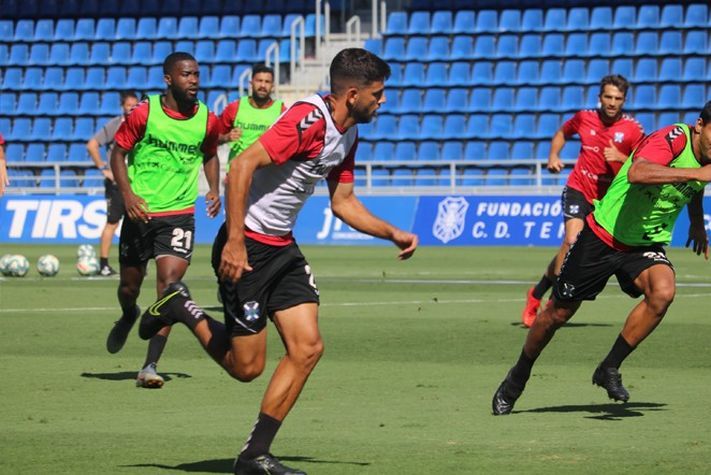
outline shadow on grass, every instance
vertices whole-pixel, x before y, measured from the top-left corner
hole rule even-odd
[[[84,372],[79,376],[86,378],[113,381],[135,380],[137,375],[138,371],[121,371],[123,372],[103,373],[90,373]],[[191,378],[192,376],[186,373],[170,373],[160,372],[159,374],[163,377],[166,382],[170,381],[174,378],[182,379],[185,378]]]
[[[569,322],[564,325],[561,329],[570,328],[575,328],[596,327],[610,327],[614,324],[602,323],[583,323]],[[528,328],[524,327],[520,321],[510,322],[510,326],[517,326],[522,328],[528,330]]]
[[[630,403],[613,403],[582,405],[569,405],[545,407],[513,412],[528,413],[572,413],[579,412],[593,414],[584,417],[592,419],[618,421],[630,417],[643,417],[645,412],[666,410],[666,404],[662,403],[640,402],[634,402]]]
[[[155,463],[151,463],[124,465],[120,467],[151,468],[155,468],[176,471],[210,473],[233,473],[233,467],[234,459],[217,459],[186,463],[179,464],[174,466]],[[294,462],[306,462],[316,464],[325,464],[344,465],[367,466],[371,464],[367,462],[327,460],[316,459],[312,457],[304,456],[278,456],[281,461],[290,465]]]

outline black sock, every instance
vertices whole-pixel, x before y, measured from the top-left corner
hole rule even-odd
[[[280,428],[281,422],[261,412],[260,413],[254,427],[248,439],[239,456],[244,459],[251,459],[269,453],[270,447],[272,442],[275,437],[277,432]]]
[[[137,319],[138,315],[137,308],[135,302],[130,305],[125,305],[127,306],[122,305],[122,314],[121,319],[129,322],[133,322]]]
[[[152,363],[157,364],[167,342],[167,337],[157,334],[149,340],[148,350],[147,352],[146,359],[143,366],[144,368]]]
[[[535,362],[535,358],[531,358],[527,356],[523,350],[522,351],[518,360],[514,367],[511,369],[510,374],[513,381],[522,385],[525,385],[529,378],[531,373],[532,367]]]
[[[201,320],[211,317],[202,310],[195,302],[180,295],[180,296],[171,299],[167,306],[167,310],[173,318],[183,323],[193,331]]]
[[[630,345],[620,334],[606,357],[600,365],[604,368],[619,368],[621,364],[626,358],[635,348]]]
[[[537,299],[542,299],[545,294],[552,286],[553,282],[548,276],[544,274],[540,280],[536,285],[533,290],[532,295]]]
[[[100,269],[105,267],[109,266],[108,258],[104,257],[100,257]]]

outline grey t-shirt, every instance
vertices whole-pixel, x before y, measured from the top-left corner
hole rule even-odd
[[[107,157],[110,157],[114,144],[114,137],[120,126],[124,120],[124,114],[113,118],[104,124],[104,126],[98,130],[92,138],[101,146],[105,146]]]

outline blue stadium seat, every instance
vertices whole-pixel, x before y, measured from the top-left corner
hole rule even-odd
[[[256,32],[256,36],[263,37],[268,37],[275,38],[281,36],[282,24],[282,18],[280,14],[266,14],[262,19],[261,29]]]
[[[632,108],[637,109],[654,109],[656,106],[656,86],[652,85],[641,85],[635,87],[634,91]]]
[[[494,79],[494,84],[501,85],[510,85],[516,83],[516,63],[513,61],[498,61],[495,66]]]
[[[545,31],[564,31],[566,27],[567,22],[566,15],[566,10],[562,8],[547,8],[545,15],[545,19],[543,29]]]
[[[2,85],[2,89],[3,91],[24,89],[23,74],[21,68],[7,68],[4,73]]]
[[[449,38],[442,36],[438,36],[430,38],[428,49],[425,57],[427,61],[444,61],[450,59],[449,42]],[[418,60],[421,60],[421,56]]]
[[[414,62],[410,62],[405,64],[405,68],[403,74],[402,85],[407,86],[420,86],[424,85],[425,75],[424,63]]]
[[[186,51],[181,48],[173,48],[173,43],[169,41],[157,41],[151,42],[152,46],[151,53],[147,62],[141,63],[147,65],[155,65],[162,64],[167,56],[175,51],[182,51],[193,54],[191,50]]]
[[[122,17],[117,20],[116,29],[116,33],[115,40],[132,40],[136,38],[136,18],[128,18]]]
[[[148,68],[147,73],[147,79],[146,88],[151,89],[158,90],[163,90],[166,86],[164,79],[164,74],[161,66],[153,66]]]
[[[567,86],[563,88],[563,92],[561,102],[562,106],[567,110],[575,110],[584,108],[583,88],[579,86]]]
[[[627,5],[624,5],[616,7],[614,15],[613,26],[615,30],[620,29],[627,29],[634,28],[636,24],[636,8],[633,6]]]
[[[557,33],[549,33],[544,36],[541,52],[541,55],[545,57],[556,57],[561,56],[565,49],[564,42],[564,35]]]
[[[16,118],[13,122],[13,127],[7,138],[8,142],[17,141],[26,141],[30,140],[32,124],[32,120],[28,118]]]
[[[491,10],[486,9],[478,11],[476,18],[475,33],[491,33],[498,32],[498,15],[496,10]]]
[[[660,17],[660,11],[658,5],[641,5],[639,9],[637,20],[635,27],[640,29],[644,28],[653,29],[657,29],[659,25]]]
[[[53,41],[54,33],[54,20],[50,19],[40,19],[36,21],[33,41],[39,41],[48,42]],[[8,35],[4,38],[8,38],[12,35]],[[1,30],[0,34],[2,34]]]
[[[372,159],[376,161],[388,161],[393,160],[395,149],[394,143],[390,142],[381,141],[376,143],[373,149],[372,155]]]
[[[259,40],[257,47],[257,53],[255,57],[255,61],[265,60],[266,56],[267,49],[273,44],[278,42],[271,38],[263,39]]]
[[[453,16],[451,11],[436,10],[438,11],[433,12],[431,19],[430,34],[435,35],[441,34],[448,35],[452,33],[453,27]]]
[[[400,94],[399,89],[393,88],[388,88],[385,94],[385,101],[378,110],[378,114],[395,114],[399,113],[400,103]],[[360,128],[359,131],[360,134]]]
[[[512,138],[517,139],[531,138],[535,136],[536,128],[536,120],[534,114],[523,113],[515,115],[513,129]],[[531,157],[517,157],[520,158],[533,158]]]
[[[643,58],[638,60],[636,65],[634,79],[637,82],[656,82],[658,77],[657,64],[657,60],[650,58]]]
[[[535,84],[540,82],[539,66],[538,61],[532,60],[523,60],[518,63],[518,69],[515,84]]]
[[[539,98],[538,109],[541,111],[547,112],[559,110],[560,106],[561,96],[561,90],[557,87],[547,86],[540,89],[539,94]]]
[[[197,60],[201,63],[206,63],[208,64],[214,62],[215,50],[215,43],[210,40],[200,40],[196,42],[195,49],[195,56]]]
[[[584,31],[588,30],[589,26],[589,12],[588,8],[584,7],[572,7],[568,13],[566,31]]]
[[[698,58],[692,57],[686,59],[684,66],[683,74],[681,78],[685,82],[697,81],[701,78],[707,77],[706,74],[706,62],[705,58]]]
[[[98,112],[99,108],[99,94],[96,92],[86,92],[82,94],[79,105],[79,108],[77,112],[80,115],[94,115]],[[77,129],[75,129],[75,133],[77,133],[78,125],[77,123]]]
[[[507,160],[510,158],[509,147],[509,143],[505,141],[496,141],[489,144],[486,158],[489,160]],[[490,173],[495,170],[489,170],[489,174]]]
[[[615,59],[612,63],[610,71],[611,74],[619,74],[627,78],[632,78],[633,66],[633,61],[630,59]]]
[[[598,85],[594,85],[589,87],[585,91],[585,101],[583,104],[583,108],[590,109],[594,109],[599,108],[600,104],[599,98],[599,94],[600,94]]]
[[[449,140],[442,143],[441,156],[443,160],[460,160],[464,158],[464,143],[459,140]]]
[[[5,44],[0,44],[0,66],[4,66],[9,64],[10,53],[10,49],[9,45]]]
[[[0,89],[0,110],[2,110],[4,115],[15,115],[16,101],[15,93],[2,92]]]
[[[407,13],[402,11],[397,11],[395,12],[390,12],[388,16],[385,33],[386,36],[403,35],[407,34],[407,26],[408,20]]]
[[[663,31],[661,34],[659,46],[656,54],[663,55],[675,55],[683,50],[682,31]]]
[[[422,94],[420,89],[407,89],[403,91],[399,105],[395,111],[399,113],[420,113],[423,107],[422,100]],[[409,63],[412,64],[419,64],[417,63]]]
[[[577,84],[583,84],[585,81],[585,61],[576,59],[570,59],[563,62],[562,83]]]
[[[475,56],[472,36],[460,36],[462,35],[453,37],[451,48],[451,54],[450,59],[454,61],[461,60],[468,60],[475,59]],[[491,40],[486,40],[490,47],[490,57],[492,57],[494,52],[493,45],[493,39]],[[490,39],[494,37],[486,37]],[[477,52],[476,57],[479,57]]]
[[[391,185],[390,180],[390,173],[388,169],[382,168],[374,168],[371,173],[372,181],[372,187],[376,188],[377,187],[383,187]]]
[[[129,89],[144,89],[147,83],[147,69],[144,67],[136,66],[128,68],[128,69],[125,87]]]
[[[17,105],[15,110],[15,114],[20,115],[28,115],[32,116],[36,114],[37,99],[37,95],[33,93],[21,93],[17,101]]]
[[[237,45],[235,41],[231,40],[218,40],[214,58],[214,62],[229,63],[233,63],[236,61],[246,61],[248,60],[237,56]],[[256,54],[256,45],[255,40],[243,40],[250,42],[244,46],[245,50],[251,44],[253,48],[255,56]]]
[[[565,56],[589,56],[587,38],[587,33],[570,33],[567,39],[565,49]]]
[[[452,47],[452,59],[472,59],[493,58],[496,56],[495,45],[495,37],[491,35],[481,35],[476,38],[475,49],[474,47],[473,56],[470,54],[469,58],[460,54],[457,43],[458,40],[465,45],[468,43],[461,36],[455,37]],[[461,46],[464,48],[467,46]]]
[[[608,55],[615,57],[620,56],[629,56],[635,54],[634,38],[634,34],[630,32],[618,31],[613,34],[611,43],[612,47]]]
[[[376,140],[393,139],[397,131],[397,117],[392,115],[383,115],[378,117],[374,124],[374,129],[371,133],[369,138]]]
[[[211,15],[199,18],[199,25],[196,33],[192,38],[207,39],[209,38],[214,39],[218,38],[221,32],[220,27],[220,19],[216,16]],[[236,24],[234,37],[239,30],[239,24]],[[229,16],[225,16],[225,21]],[[240,17],[231,17],[235,19]]]
[[[537,110],[538,96],[538,92],[537,88],[529,87],[520,87],[516,89],[516,99],[513,108],[514,111],[520,111]]]
[[[708,6],[705,4],[700,3],[688,5],[684,23],[684,27],[689,28],[708,28]]]
[[[235,38],[239,37],[242,30],[241,17],[233,15],[225,15],[221,20],[219,28],[219,32],[214,32],[208,38],[215,38],[215,33],[218,38]]]
[[[561,149],[560,157],[565,160],[572,160],[577,158],[580,152],[581,145],[579,140],[568,140],[562,150]]]
[[[130,64],[132,61],[132,52],[131,43],[124,41],[114,42],[111,47],[111,51],[109,60],[109,64],[121,65],[122,66]]]
[[[468,10],[458,10],[455,15],[453,28],[452,33],[456,35],[469,35],[475,33],[475,15],[474,11]]]
[[[38,183],[39,188],[53,188],[57,187],[55,179],[55,173],[54,169],[42,169],[39,176],[39,185]]]
[[[115,116],[119,112],[120,100],[120,95],[116,92],[104,92],[101,97],[101,101],[99,111],[100,114]]]
[[[635,52],[636,55],[656,55],[659,50],[658,39],[658,35],[656,31],[644,31],[637,34],[637,38]]]
[[[29,137],[30,140],[43,142],[48,141],[51,135],[51,126],[52,122],[50,118],[44,117],[39,117],[34,119]],[[55,95],[55,104],[56,102],[56,94],[50,93]]]
[[[55,120],[54,125],[50,139],[52,142],[59,141],[67,141],[72,137],[73,133],[73,119],[66,117],[60,117]]]
[[[153,17],[140,17],[137,22],[135,38],[141,40],[151,40],[156,38],[157,34],[157,19]]]
[[[28,65],[43,65],[50,64],[49,59],[49,51],[50,49],[48,44],[43,44],[40,43],[31,45],[29,56]]]
[[[208,79],[204,80],[201,76],[201,86],[208,87],[224,87],[231,84],[232,68],[230,65],[217,65],[212,67],[211,72]]]
[[[114,18],[100,18],[97,20],[95,33],[94,40],[99,41],[113,41],[116,36],[116,22]]]
[[[467,167],[463,171],[461,177],[458,178],[457,185],[465,187],[478,187],[484,185],[484,172],[481,168],[475,167]],[[479,142],[469,142],[465,150],[471,149],[472,156],[478,159],[483,158],[485,152],[483,143]]]
[[[406,168],[397,168],[392,171],[392,186],[400,186],[405,187],[414,185],[414,181],[413,170]]]
[[[470,66],[469,63],[461,62],[454,62],[450,64],[446,85],[453,87],[472,85]]]
[[[95,90],[102,89],[105,84],[104,67],[91,67],[87,69],[85,80],[85,89]]]
[[[8,117],[0,117],[0,132],[1,130],[6,139],[7,138],[12,126],[12,120]]]
[[[491,115],[488,138],[495,138],[499,137],[505,139],[509,139],[513,134],[513,122],[511,114],[496,113]]]
[[[44,92],[39,95],[39,99],[37,107],[37,113],[41,115],[55,115],[58,108],[58,94],[53,92]]]
[[[467,112],[468,96],[468,89],[458,88],[449,89],[447,96],[447,101],[445,106],[444,111],[448,113],[453,112]]]
[[[467,123],[466,135],[469,139],[476,138],[483,138],[489,135],[489,118],[488,114],[470,114],[469,119]]]
[[[19,41],[24,42],[29,40],[30,42],[34,37],[34,29],[35,27],[34,20],[30,19],[18,19],[15,25],[14,41],[18,42]]]
[[[74,36],[74,27],[75,23],[73,19],[69,18],[58,18],[55,24],[54,31],[54,41],[70,41]]]
[[[407,34],[411,36],[418,35],[429,35],[430,31],[430,13],[427,11],[415,11],[410,14],[408,27]]]
[[[705,87],[704,84],[690,84],[685,87],[681,107],[685,109],[691,109],[695,111],[701,110],[701,109],[708,99],[704,91]]]
[[[126,83],[127,75],[126,68],[114,66],[107,69],[105,88],[110,89],[122,89],[126,88]]]
[[[515,160],[521,160],[534,159],[534,146],[533,142],[529,141],[522,140],[518,140],[513,143],[511,150],[511,158]]]
[[[433,141],[421,141],[418,147],[417,156],[418,161],[428,161],[439,160],[440,156],[440,152],[438,143]]]
[[[365,39],[364,49],[378,56],[382,56],[382,39]]]
[[[59,98],[59,105],[57,111],[58,115],[74,115],[78,113],[79,103],[79,94],[75,92],[63,92]]]
[[[496,56],[498,58],[510,58],[512,59],[518,57],[518,35],[500,35],[498,39],[497,45]]]
[[[424,85],[428,87],[432,86],[436,86],[440,87],[448,85],[447,76],[447,67],[446,63],[432,63],[428,66],[424,84]]]
[[[48,148],[47,157],[46,157],[48,162],[61,162],[65,161],[67,157],[67,152],[65,144],[51,143]],[[99,173],[101,171],[97,170]]]
[[[81,185],[85,188],[99,188],[103,187],[104,179],[102,171],[97,169],[89,168],[84,171],[84,177]],[[50,154],[51,152],[51,145],[50,147]]]
[[[382,58],[386,60],[403,61],[405,54],[405,42],[404,38],[396,37],[388,37],[385,41]]]
[[[174,39],[178,38],[178,20],[176,17],[168,16],[162,16],[158,21],[157,29],[154,37],[157,39]]]
[[[110,57],[111,47],[109,43],[103,42],[94,42],[91,47],[91,52],[89,57],[88,64],[97,65],[107,65],[110,61]],[[72,51],[71,55],[73,58],[76,51],[75,47],[80,50],[83,43],[74,43],[72,46]],[[82,63],[73,63],[77,65]],[[81,53],[83,57],[83,50]]]
[[[659,114],[656,123],[656,129],[661,128],[673,124],[680,122],[681,118],[678,112],[664,112]]]
[[[562,66],[561,61],[557,60],[546,60],[541,63],[540,77],[539,78],[540,84],[555,84],[559,83],[562,76]]]
[[[494,75],[493,74],[493,63],[489,61],[483,61],[479,62],[475,62],[472,67],[471,74],[471,83],[477,85],[487,85],[492,84]],[[454,80],[452,70],[450,70],[450,82]],[[465,65],[469,63],[453,63],[452,68],[457,64]],[[464,69],[464,66],[459,66],[459,69]]]
[[[595,58],[603,56],[608,56],[611,48],[611,43],[610,34],[606,32],[595,32],[590,35],[587,53],[587,55]]]
[[[261,24],[262,20],[260,15],[249,14],[242,17],[241,26],[238,37],[243,38],[252,38],[258,35],[261,30]]]
[[[89,117],[80,117],[76,119],[73,138],[74,140],[87,141],[94,135],[95,131],[94,123],[94,119]]]
[[[490,88],[484,88],[476,87],[471,90],[469,99],[468,110],[471,112],[489,112],[491,104],[491,99],[492,93]]]
[[[661,12],[659,25],[661,29],[674,28],[679,28],[683,23],[683,6],[679,4],[669,4],[663,6]]]
[[[677,58],[664,58],[662,61],[659,73],[658,79],[663,82],[673,82],[678,81],[682,76],[682,63],[681,59]]]
[[[94,40],[95,36],[95,24],[93,18],[80,18],[76,21],[73,40],[76,41],[90,41]]]
[[[141,41],[134,43],[133,48],[131,59],[131,64],[136,64],[147,65],[152,64],[152,43],[147,41]]]
[[[686,40],[684,44],[683,53],[687,54],[702,55],[708,55],[708,36],[707,31],[699,31],[693,30],[686,33]]]
[[[588,62],[587,71],[584,82],[588,84],[595,84],[599,82],[601,78],[611,73],[610,64],[607,59],[599,59],[595,58],[597,59],[592,59]]]
[[[416,140],[420,139],[419,135],[420,123],[418,116],[409,114],[407,115],[402,115],[399,120],[397,126],[397,131],[394,137],[398,140]]]
[[[25,44],[20,44],[16,43],[11,45],[10,50],[8,64],[13,65],[23,65],[27,63],[29,56],[29,45]]]
[[[372,146],[370,143],[360,140],[356,152],[356,162],[361,162],[368,161],[372,160]],[[359,128],[359,134],[360,132],[360,126]]]
[[[30,143],[27,147],[25,153],[25,161],[38,162],[45,161],[46,157],[46,149],[44,143]]]
[[[292,25],[301,15],[297,13],[290,13],[284,16],[284,17],[280,36],[284,38],[289,38],[291,35],[291,31]]]
[[[553,136],[562,124],[558,114],[544,113],[539,115],[537,127],[534,135],[534,137],[544,139],[546,138],[551,139]]]
[[[427,49],[427,38],[421,37],[411,37],[407,43],[405,55],[404,59],[408,61],[419,61],[426,57]]]
[[[543,30],[544,18],[544,14],[542,9],[536,8],[534,9],[525,9],[522,14],[521,25],[521,31],[526,32],[537,32]],[[502,15],[502,24],[503,22],[503,13]],[[505,9],[504,13],[507,11]]]
[[[391,74],[387,81],[388,88],[393,87],[398,87],[402,85],[403,75],[403,65],[399,63],[390,63]]]
[[[78,162],[86,162],[90,160],[85,144],[81,143],[74,143],[69,146],[68,152],[67,161]]]
[[[464,151],[464,158],[467,160],[481,160],[485,158],[486,154],[485,143],[480,141],[468,141],[465,146]]]
[[[441,137],[448,139],[461,139],[466,138],[466,128],[467,122],[464,114],[448,114],[445,118],[441,134]]]
[[[513,9],[506,9],[501,11],[499,22],[499,31],[504,32],[510,32],[517,33],[522,31],[521,20],[521,11]]]

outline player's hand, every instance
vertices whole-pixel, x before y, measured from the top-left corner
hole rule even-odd
[[[0,195],[1,197],[4,193],[6,188],[10,183],[8,175],[4,167],[4,164],[0,164]]]
[[[132,193],[131,193],[124,197],[124,206],[129,219],[146,223],[151,219],[148,213],[148,207],[145,201],[140,197]]]
[[[221,279],[232,281],[238,281],[244,272],[253,271],[252,267],[248,263],[246,247],[243,242],[234,241],[228,240],[223,249],[218,273]]]
[[[612,140],[609,140],[609,147],[605,147],[603,151],[604,156],[606,161],[611,162],[623,162],[626,157],[617,149]]]
[[[228,141],[233,142],[238,141],[242,134],[242,129],[235,127],[233,127],[228,134]]]
[[[113,174],[110,168],[107,168],[102,170],[102,173],[104,177],[112,182],[114,182],[114,179]]]
[[[687,247],[692,246],[692,250],[698,255],[704,254],[705,259],[709,260],[708,236],[703,222],[696,224],[690,224],[688,238],[685,246]]]
[[[220,198],[218,194],[212,191],[208,191],[206,195],[206,208],[207,214],[211,219],[217,216],[221,208],[221,202]]]
[[[410,258],[414,253],[418,244],[418,235],[400,230],[396,230],[393,234],[392,241],[395,245],[401,249],[401,251],[398,255],[398,259],[403,260]]]
[[[553,156],[549,157],[547,165],[547,170],[551,173],[559,173],[564,167],[563,163],[558,155]]]

